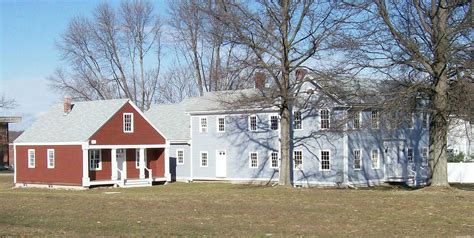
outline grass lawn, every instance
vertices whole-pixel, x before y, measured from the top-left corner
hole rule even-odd
[[[444,191],[426,189],[416,190],[406,190],[399,188],[351,189],[296,189],[215,183],[196,183],[192,184],[176,183],[168,185],[143,188],[100,188],[82,191],[51,190],[45,189],[11,189],[12,175],[0,175],[0,237],[6,235],[49,236],[53,235],[62,236],[165,236],[184,235],[197,236],[296,236],[305,235],[314,236],[439,236],[474,235],[474,194],[472,190],[455,188]]]

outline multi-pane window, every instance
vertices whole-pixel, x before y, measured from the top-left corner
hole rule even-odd
[[[180,165],[184,164],[184,150],[180,149],[179,148],[176,152],[176,156],[177,164]]]
[[[303,163],[303,158],[302,151],[300,150],[295,150],[293,154],[294,160],[294,168],[301,168]]]
[[[330,119],[329,110],[327,109],[323,109],[321,110],[320,111],[320,125],[321,129],[329,129],[330,123]]]
[[[35,168],[35,150],[33,149],[28,149],[28,168]]]
[[[427,147],[425,147],[421,149],[423,150],[421,152],[422,158],[422,164],[423,166],[427,166],[428,165],[428,161],[429,151]]]
[[[413,148],[408,148],[407,151],[407,159],[408,163],[413,163],[414,161],[414,152]]]
[[[47,168],[54,168],[55,166],[55,153],[54,149],[48,149],[47,152]]]
[[[207,121],[207,117],[201,117],[200,120],[200,132],[202,133],[206,133],[207,131],[208,125]]]
[[[428,128],[429,126],[429,116],[427,112],[423,112],[422,117],[423,117],[422,120],[423,128]]]
[[[321,152],[320,169],[323,170],[330,170],[330,152],[326,150],[324,150],[322,151]]]
[[[250,117],[249,115],[249,130],[252,131],[256,131],[257,129],[257,117],[255,115],[251,115]]]
[[[278,168],[279,166],[278,156],[278,152],[271,152],[270,158],[271,160],[271,168]]]
[[[302,115],[300,111],[296,111],[295,113],[294,111],[294,119],[293,121],[294,125],[294,129],[297,130],[301,130],[302,128]]]
[[[97,149],[95,150],[90,150],[89,156],[90,166],[90,170],[100,170],[102,169],[101,156],[101,150]]]
[[[371,152],[371,156],[372,168],[375,169],[379,169],[379,151],[377,149],[373,149]]]
[[[379,127],[379,115],[378,111],[372,111],[371,114],[371,128],[376,129],[380,128]]]
[[[220,132],[225,132],[225,117],[217,117],[217,131]]]
[[[362,166],[362,162],[361,151],[360,149],[356,149],[355,151],[354,149],[354,159],[353,157],[354,161],[353,161],[354,163],[354,169],[356,170],[360,170]]]
[[[250,155],[250,168],[257,168],[258,166],[258,154],[255,152],[251,152]]]
[[[132,133],[134,129],[133,126],[133,113],[124,113],[123,116],[123,132],[128,133]]]
[[[208,152],[201,152],[200,157],[200,163],[201,167],[207,167],[208,165]]]
[[[278,116],[275,115],[271,115],[270,118],[270,126],[271,130],[278,130]]]
[[[360,112],[356,112],[353,117],[353,129],[358,129],[360,128],[360,124],[361,120],[360,121],[361,115],[361,113]]]

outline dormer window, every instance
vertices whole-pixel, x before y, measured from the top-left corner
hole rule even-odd
[[[133,133],[134,129],[133,117],[133,113],[124,113],[123,116],[123,132],[126,133]]]

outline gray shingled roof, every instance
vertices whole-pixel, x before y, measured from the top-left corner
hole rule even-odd
[[[154,126],[163,133],[166,138],[173,141],[180,140],[190,140],[190,122],[189,115],[185,114],[185,109],[187,104],[195,98],[193,98],[183,100],[181,103],[173,104],[162,104],[152,105],[150,109],[144,114]]]
[[[124,105],[128,102],[128,99],[115,99],[111,100],[92,101],[82,102],[73,102],[73,107],[70,113],[65,115],[62,103],[54,105],[44,114],[37,119],[36,122],[15,140],[15,143],[28,143],[51,142],[82,142],[87,140],[106,122]]]

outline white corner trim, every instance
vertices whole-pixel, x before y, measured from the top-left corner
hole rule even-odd
[[[14,184],[16,184],[17,180],[17,154],[16,147],[15,143],[13,143],[14,155]]]

